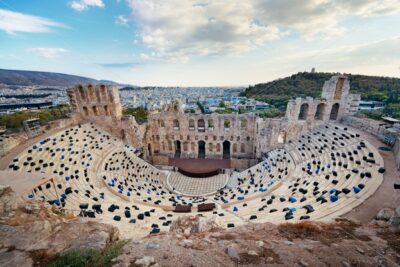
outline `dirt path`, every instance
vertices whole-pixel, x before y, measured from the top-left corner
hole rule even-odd
[[[393,153],[379,150],[379,147],[385,147],[386,145],[379,140],[376,136],[356,129],[348,126],[344,126],[355,132],[360,134],[362,138],[369,142],[377,148],[384,161],[386,171],[383,177],[383,181],[381,185],[373,195],[359,206],[341,217],[357,220],[366,223],[372,220],[377,213],[384,207],[395,208],[400,206],[400,190],[394,190],[394,182],[400,182],[400,174],[397,170]]]

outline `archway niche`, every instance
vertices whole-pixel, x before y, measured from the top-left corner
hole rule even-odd
[[[205,123],[204,119],[199,119],[197,124],[198,126],[198,132],[205,132]]]
[[[339,103],[335,103],[332,107],[330,115],[330,120],[337,120],[339,111]]]
[[[202,140],[198,142],[198,158],[205,158],[206,155],[205,146],[206,148],[205,141],[202,141]]]
[[[181,142],[178,140],[176,140],[175,143],[175,156],[176,158],[180,158],[181,154]]]
[[[326,104],[322,103],[321,103],[317,105],[317,107],[315,115],[315,120],[323,120],[325,112],[326,106]]]
[[[303,103],[300,108],[299,117],[298,115],[298,120],[306,120],[307,118],[307,117],[309,106],[307,103]]]
[[[223,144],[223,159],[230,159],[231,156],[230,151],[231,143],[228,141],[224,141]]]

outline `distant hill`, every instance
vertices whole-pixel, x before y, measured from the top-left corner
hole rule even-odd
[[[288,100],[297,97],[301,97],[310,96],[315,98],[320,97],[322,88],[325,81],[335,74],[336,73],[317,73],[301,72],[285,78],[279,79],[266,83],[257,84],[246,89],[242,94],[245,96],[268,102],[282,110],[285,109]],[[360,93],[363,100],[372,100],[383,101],[387,104],[398,103],[400,102],[400,79],[396,78],[373,76],[345,74],[350,78],[350,93]]]
[[[95,84],[101,82],[109,84],[118,84],[111,81],[100,81],[90,78],[72,75],[58,73],[46,72],[32,71],[16,70],[12,70],[0,69],[0,84],[14,85],[27,86],[35,85],[54,86],[73,86],[77,84],[84,84],[91,83]]]

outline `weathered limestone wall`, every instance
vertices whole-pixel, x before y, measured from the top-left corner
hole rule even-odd
[[[122,109],[117,88],[111,86],[97,85],[78,86],[68,91],[71,105],[74,111],[73,120],[78,121],[91,121],[112,134],[139,149],[143,148],[144,158],[156,165],[168,164],[168,158],[178,156],[184,158],[203,158],[215,159],[230,158],[232,167],[237,168],[247,167],[250,161],[261,157],[263,152],[282,147],[290,140],[310,131],[320,124],[332,120],[341,120],[357,112],[360,95],[349,94],[350,86],[349,81],[346,76],[337,75],[325,82],[319,100],[310,97],[293,99],[288,103],[285,117],[277,119],[265,119],[257,118],[254,113],[242,114],[185,114],[179,101],[164,106],[161,111],[152,111],[146,124],[138,125],[132,116],[122,116]]]
[[[104,130],[110,133],[114,136],[123,140],[127,143],[139,149],[142,147],[142,142],[145,129],[139,126],[133,116],[122,116],[122,108],[118,90],[115,86],[105,85],[89,85],[85,86],[79,85],[67,91],[73,111],[73,121],[81,123],[90,121],[94,123]]]
[[[334,76],[329,80],[325,82],[322,89],[321,98],[317,99],[314,99],[310,97],[302,98],[297,98],[288,102],[286,116],[289,122],[300,121],[305,121],[310,122],[317,121],[340,120],[345,116],[352,115],[357,112],[360,99],[360,95],[356,94],[349,94],[350,86],[348,77],[339,75],[340,76]]]
[[[242,159],[254,158],[254,150],[256,126],[256,116],[252,114],[185,114],[180,109],[176,109],[169,107],[165,107],[164,111],[156,113],[150,114],[146,136],[146,153],[147,157],[162,155],[169,157],[174,157],[176,152],[180,148],[180,157],[185,158],[198,158],[200,143],[204,144],[205,158],[222,159],[224,144],[229,147],[229,152],[231,158]]]
[[[400,170],[400,138],[399,136],[396,140],[395,144],[393,148],[393,151],[395,158],[397,169]]]
[[[75,115],[76,115],[83,119],[89,119],[89,120],[101,118],[109,118],[113,120],[120,120],[122,116],[122,109],[118,90],[115,86],[105,85],[90,85],[85,86],[79,85],[67,91],[70,101],[70,103]]]

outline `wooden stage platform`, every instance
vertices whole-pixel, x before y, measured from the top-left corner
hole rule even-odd
[[[206,177],[210,176],[209,174],[215,173],[222,169],[230,169],[230,160],[226,159],[198,159],[176,158],[169,158],[169,165],[172,166],[177,167],[183,174],[188,175],[194,177]],[[203,174],[206,176],[201,176]]]

